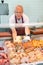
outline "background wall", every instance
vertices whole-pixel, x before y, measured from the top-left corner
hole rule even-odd
[[[22,5],[23,5],[25,14],[30,18],[30,22],[43,22],[43,0],[4,0],[6,4],[7,2],[9,6],[9,15],[7,16],[8,15],[0,16],[0,19],[1,23],[8,23],[9,21],[9,17],[13,14],[15,6],[19,4]],[[1,3],[1,0],[0,1]]]

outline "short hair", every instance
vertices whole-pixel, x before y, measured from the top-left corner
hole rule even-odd
[[[22,5],[18,5],[15,7],[15,11],[17,7],[20,7],[22,10],[23,13],[23,6]]]

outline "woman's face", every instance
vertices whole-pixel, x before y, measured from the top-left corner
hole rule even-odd
[[[17,8],[16,6],[15,14],[17,18],[17,19],[21,19],[23,13],[23,9],[22,8],[18,6]]]

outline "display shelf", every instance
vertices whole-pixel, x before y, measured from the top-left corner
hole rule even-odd
[[[39,22],[41,23],[31,23],[27,24],[29,23],[21,24],[15,24],[16,25],[14,26],[14,24],[12,24],[11,25],[12,28],[13,26],[16,27],[21,27],[19,26],[23,27],[28,26],[29,27],[33,26],[40,27],[38,26],[43,26],[43,22]],[[0,24],[0,28],[9,28],[10,26],[9,24]]]

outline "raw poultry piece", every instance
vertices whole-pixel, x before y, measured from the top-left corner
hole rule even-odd
[[[10,41],[5,41],[5,44],[7,48],[13,48],[14,46],[14,44]]]
[[[0,53],[0,65],[10,65],[10,62],[7,54],[3,53]]]
[[[43,47],[43,40],[33,40],[31,41],[34,47]]]
[[[27,47],[29,48],[25,49],[26,54],[27,53],[31,52],[36,48],[34,47]]]
[[[22,41],[22,36],[18,36],[14,39],[14,43],[18,42],[17,43],[23,42]]]
[[[28,53],[29,62],[31,63],[34,62],[43,61],[43,56],[41,51],[40,48],[37,48],[32,51]]]
[[[19,58],[17,59],[18,58],[14,58],[10,60],[10,61],[12,65],[15,64],[20,64],[20,59]]]
[[[0,47],[0,50],[4,50],[4,48],[2,47]]]
[[[41,52],[40,48],[38,48],[34,50],[37,58],[37,61],[39,61],[43,60],[43,53],[42,55],[43,52]]]
[[[35,51],[32,51],[28,53],[29,63],[35,62],[37,59],[36,60],[36,56],[34,52]]]
[[[21,63],[29,63],[29,61],[28,57],[22,57],[21,59]]]
[[[19,53],[15,53],[13,58],[10,60],[11,64],[20,64],[20,58]]]
[[[29,47],[33,47],[33,45],[31,41],[27,41],[27,42],[22,43],[24,48],[25,48],[25,49]]]

